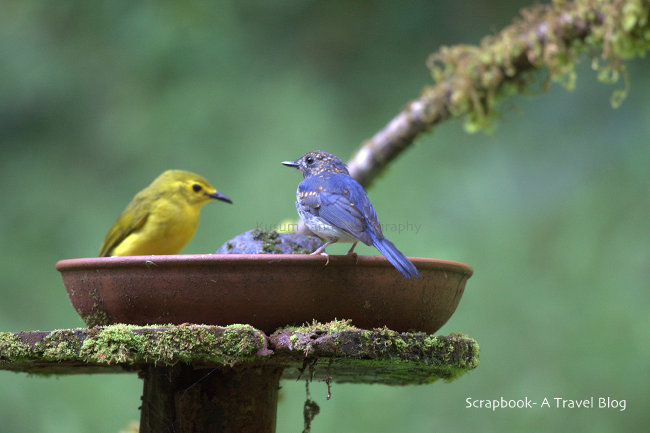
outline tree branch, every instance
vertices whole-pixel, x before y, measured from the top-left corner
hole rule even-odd
[[[560,82],[570,89],[575,81],[574,67],[583,53],[604,61],[602,65],[596,64],[601,81],[616,82],[622,73],[627,83],[623,60],[643,56],[650,47],[650,0],[577,0],[573,2],[555,0],[552,4],[535,6],[522,10],[521,17],[496,35],[484,38],[479,47],[463,45],[442,48],[431,56],[428,63],[436,83],[425,89],[419,98],[411,102],[381,130],[364,143],[348,164],[350,174],[366,186],[420,135],[450,117],[466,116],[466,129],[471,132],[488,128],[490,119],[494,117],[496,103],[502,98],[527,89],[531,85],[530,74],[537,70],[548,70],[548,80]],[[625,98],[627,87],[623,90],[616,90],[612,96],[612,103],[615,107]]]

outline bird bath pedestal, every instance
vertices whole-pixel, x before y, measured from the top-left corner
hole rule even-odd
[[[454,311],[472,269],[456,262],[413,259],[424,279],[410,282],[386,278],[384,260],[331,257],[329,266],[323,268],[320,257],[297,256],[240,258],[240,256],[157,256],[67,260],[59,263],[71,300],[90,328],[47,331],[0,332],[0,369],[20,372],[58,374],[137,373],[144,381],[139,432],[274,432],[280,379],[322,380],[331,383],[428,384],[441,378],[451,380],[478,366],[478,344],[465,335],[432,336]],[[199,325],[191,323],[234,323],[229,315],[237,307],[246,325]],[[296,286],[295,281],[310,283],[314,272],[319,272],[324,286]],[[309,323],[298,327],[275,326],[282,317],[286,323]],[[362,285],[358,276],[381,275]],[[446,310],[441,317],[431,319],[431,312]],[[406,318],[409,302],[417,314]],[[132,325],[114,324],[125,316]],[[147,323],[177,323],[173,325],[143,326]],[[333,319],[348,314],[351,321]],[[236,279],[237,267],[245,269]],[[297,295],[300,304],[291,306]],[[406,332],[411,328],[426,332]],[[186,308],[194,308],[194,317]],[[174,308],[179,302],[185,309]]]
[[[432,383],[438,379],[452,379],[476,367],[478,363],[478,347],[475,341],[462,335],[434,336],[422,333],[399,333],[386,329],[370,331],[352,328],[345,322],[332,322],[305,327],[282,329],[269,336],[248,325],[233,325],[226,327],[195,325],[155,327],[137,327],[122,325],[84,329],[0,333],[0,369],[32,373],[65,374],[112,373],[137,373],[144,379],[140,432],[271,432],[275,431],[277,396],[280,379],[324,380],[330,382],[379,383],[392,385]]]

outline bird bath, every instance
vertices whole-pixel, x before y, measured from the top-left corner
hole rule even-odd
[[[141,256],[60,260],[57,265],[73,305],[88,326],[126,323],[135,325],[196,323],[221,326],[237,323],[249,324],[268,333],[286,325],[298,325],[314,320],[326,322],[339,318],[350,319],[355,326],[371,329],[385,326],[399,332],[414,331],[432,333],[438,330],[454,312],[462,296],[466,282],[473,272],[470,266],[458,262],[423,258],[411,258],[424,278],[407,280],[381,256],[331,256],[326,267],[326,258],[319,256],[283,254],[240,254],[228,255],[209,254],[201,255]]]
[[[430,335],[446,322],[456,308],[472,269],[462,263],[431,259],[412,259],[424,278],[406,280],[382,257],[331,256],[327,267],[322,256],[280,255],[193,255],[96,258],[62,260],[57,264],[73,304],[90,328],[47,331],[0,332],[0,369],[33,373],[67,374],[121,372],[137,373],[144,380],[140,433],[167,431],[171,426],[175,432],[205,431],[226,432],[274,432],[279,380],[300,378],[337,383],[423,384],[455,378],[478,366],[478,344],[463,334],[444,336]]]

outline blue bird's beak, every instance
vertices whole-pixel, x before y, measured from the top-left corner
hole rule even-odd
[[[299,164],[295,161],[285,161],[281,163],[286,166],[295,168],[299,168]]]
[[[215,193],[208,194],[209,197],[222,201],[232,204],[232,203],[231,199],[224,194],[223,194],[219,192],[215,192]]]

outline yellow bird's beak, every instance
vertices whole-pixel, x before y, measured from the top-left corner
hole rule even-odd
[[[207,195],[212,198],[222,201],[232,204],[232,203],[231,199],[224,194],[223,194],[219,192],[213,192],[215,193],[207,194]]]

